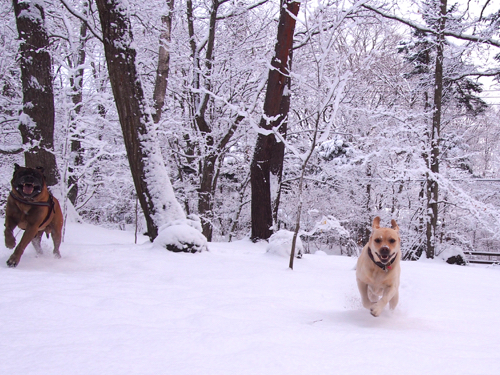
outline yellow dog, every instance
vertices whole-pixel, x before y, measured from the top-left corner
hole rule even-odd
[[[399,299],[400,271],[401,252],[400,243],[399,228],[395,220],[391,221],[391,228],[380,227],[380,217],[376,217],[373,221],[372,232],[369,241],[364,247],[360,256],[357,261],[356,274],[357,283],[361,296],[363,306],[370,310],[371,314],[376,317],[380,315],[384,308],[389,302],[391,310],[395,308]]]

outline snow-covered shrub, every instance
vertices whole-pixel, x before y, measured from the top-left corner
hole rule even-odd
[[[353,151],[349,144],[342,139],[336,139],[328,140],[319,145],[318,150],[320,157],[327,161],[332,161],[336,158],[337,164],[343,164],[347,163],[348,158],[353,155]]]
[[[175,252],[184,252],[195,253],[207,250],[207,240],[201,231],[202,231],[200,219],[194,215],[189,215],[186,219],[176,220],[160,227],[158,235],[154,241],[154,245]]]
[[[286,257],[286,256],[290,256],[293,238],[294,232],[282,229],[275,233],[270,237],[268,247],[267,245],[266,252],[269,253],[274,254]],[[303,253],[303,245],[299,235],[297,236],[295,253],[297,257],[301,257]]]
[[[464,265],[466,264],[465,260],[466,258],[463,251],[461,247],[456,245],[450,244],[445,244],[440,246],[442,250],[438,255],[439,258],[445,261],[450,264]]]

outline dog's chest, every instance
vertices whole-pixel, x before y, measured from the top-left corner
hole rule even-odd
[[[18,222],[17,226],[21,229],[25,230],[29,226],[31,221],[38,221],[42,210],[38,207],[22,204],[16,204],[18,211],[17,218],[18,216]]]
[[[363,282],[376,288],[382,288],[387,287],[392,285],[394,278],[394,274],[393,274],[396,270],[392,269],[392,270],[385,271],[375,266],[375,268],[371,265],[365,268],[365,272],[360,272],[359,276]]]
[[[21,220],[25,220],[26,218],[26,216],[30,215],[30,210],[31,212],[34,207],[33,206],[16,202],[16,207],[17,207],[19,211],[19,215]]]

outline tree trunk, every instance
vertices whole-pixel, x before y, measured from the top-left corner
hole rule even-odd
[[[273,126],[277,126],[276,122],[279,118],[282,99],[288,73],[288,59],[292,48],[295,25],[295,17],[299,12],[300,3],[293,0],[283,0],[281,9],[274,57],[271,62],[272,68],[269,72],[267,89],[264,104],[264,114],[259,125],[263,130],[272,130]],[[251,236],[252,240],[266,239],[272,235],[273,216],[271,202],[270,172],[273,150],[276,145],[274,134],[265,135],[259,133],[257,139],[251,166],[251,215],[252,227]]]
[[[208,241],[212,241],[213,229],[213,196],[215,188],[215,172],[217,155],[211,153],[203,158],[201,170],[200,186],[198,190],[198,212],[201,218],[202,230],[203,235],[207,238]]]
[[[204,235],[208,241],[212,241],[213,229],[213,199],[216,188],[218,176],[218,164],[225,151],[225,148],[244,117],[238,115],[221,140],[217,142],[213,135],[213,126],[207,121],[206,114],[212,86],[210,79],[213,67],[215,41],[217,17],[219,7],[222,2],[219,0],[212,0],[212,6],[210,12],[209,29],[204,60],[205,70],[203,74],[200,74],[201,68],[201,58],[199,54],[199,49],[195,42],[193,8],[192,1],[188,0],[186,3],[187,8],[188,28],[188,33],[190,37],[190,45],[194,68],[193,88],[198,89],[203,85],[205,93],[195,93],[192,95],[194,111],[194,121],[195,125],[205,140],[204,145],[206,152],[200,166],[200,186],[198,190],[198,213],[200,216]],[[200,82],[203,77],[204,82]]]
[[[372,192],[372,188],[371,184],[373,175],[372,172],[372,167],[369,163],[367,164],[366,175],[368,181],[366,185],[366,199],[365,208],[366,216],[365,220],[366,222],[361,229],[361,243],[365,244],[368,242],[371,234],[371,229],[370,231],[371,226],[372,212],[372,205],[373,203],[371,199]]]
[[[153,96],[155,112],[153,115],[153,119],[156,124],[160,121],[165,99],[169,70],[170,52],[169,52],[171,37],[171,30],[174,4],[174,0],[167,0],[168,10],[168,14],[161,17],[163,29],[160,35],[160,41],[158,63],[154,92]]]
[[[447,0],[440,0],[440,8],[439,31],[436,47],[436,52],[434,92],[434,98],[432,124],[430,135],[430,140],[431,154],[429,160],[429,168],[431,173],[427,173],[427,187],[426,191],[427,201],[427,214],[428,214],[426,235],[427,257],[431,259],[435,256],[437,233],[439,188],[436,176],[439,172],[440,142],[441,115],[442,103],[443,79],[444,43],[444,31],[446,22],[447,4]]]
[[[213,199],[217,184],[219,173],[218,174],[219,168],[217,165],[220,161],[222,156],[225,152],[225,148],[234,134],[244,117],[240,115],[235,120],[224,136],[216,146],[212,145],[214,138],[210,137],[206,140],[211,142],[209,149],[211,150],[203,159],[201,170],[200,187],[198,191],[198,212],[201,216],[202,228],[202,232],[209,242],[212,240],[213,230]]]
[[[283,142],[277,142],[273,147],[271,155],[271,161],[270,172],[277,177],[277,189],[272,208],[273,214],[273,221],[279,230],[278,214],[282,188],[282,180],[284,159],[285,145]],[[286,77],[285,89],[282,98],[280,106],[280,115],[277,124],[279,124],[278,131],[284,139],[286,139],[288,127],[288,116],[291,100],[291,81],[289,76]],[[288,65],[288,70],[291,70],[293,51],[291,48]]]
[[[77,118],[80,113],[82,104],[83,96],[82,90],[83,86],[84,70],[82,66],[85,63],[86,57],[85,47],[87,35],[87,23],[82,21],[80,29],[80,39],[77,59],[76,62],[76,71],[70,79],[70,82],[72,86],[72,101],[74,105],[74,114],[71,120],[71,153],[73,156],[72,164],[68,168],[69,175],[67,183],[69,189],[67,194],[68,198],[73,205],[75,205],[78,194],[78,180],[75,169],[83,164],[83,156],[84,150],[81,143],[81,136],[77,133],[76,124]],[[83,14],[87,16],[89,3],[84,1],[83,6],[84,9]]]
[[[303,191],[304,179],[307,165],[316,147],[317,138],[318,134],[320,119],[320,114],[318,114],[318,117],[315,122],[315,126],[311,146],[309,151],[301,166],[301,175],[300,175],[298,192],[299,198],[299,202],[297,210],[297,215],[295,228],[293,237],[289,262],[289,268],[293,270],[294,259],[298,233],[300,229],[300,225],[301,215],[303,203]]]
[[[52,186],[59,182],[59,174],[54,153],[54,120],[55,116],[53,88],[51,66],[51,58],[48,51],[49,41],[45,25],[45,19],[44,8],[39,1],[23,1],[13,0],[13,3],[19,35],[21,56],[20,61],[23,98],[23,112],[21,116],[19,126],[25,151],[25,161],[26,167],[32,167],[43,166],[47,185]]]
[[[147,111],[147,105],[135,63],[136,51],[132,47],[133,39],[130,22],[119,0],[96,0],[103,33],[105,54],[112,88],[123,134],[126,149],[132,175],[139,200],[146,219],[148,234],[151,241],[156,237],[160,226],[174,220],[184,219],[185,215],[180,205],[175,199],[173,191],[159,148],[153,124]]]

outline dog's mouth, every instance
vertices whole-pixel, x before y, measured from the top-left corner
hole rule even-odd
[[[39,193],[41,191],[41,187],[38,185],[31,183],[29,183],[19,184],[16,190],[25,196],[32,196]]]
[[[386,254],[387,253],[382,254],[376,253],[379,258],[381,261],[381,262],[385,264],[389,262],[393,255],[392,255],[388,253]]]

